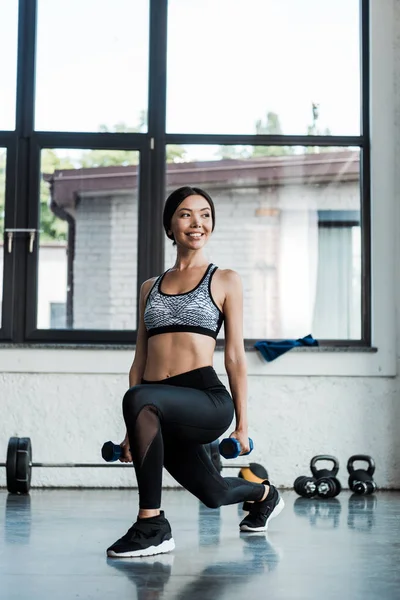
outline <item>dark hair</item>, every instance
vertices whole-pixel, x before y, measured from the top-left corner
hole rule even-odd
[[[167,232],[170,228],[172,217],[179,205],[188,197],[194,195],[199,195],[204,197],[210,205],[212,216],[212,231],[214,230],[215,224],[215,209],[213,201],[207,192],[201,189],[196,187],[185,186],[175,190],[175,191],[170,194],[165,203],[163,215],[163,224],[167,237],[175,242],[174,235]]]

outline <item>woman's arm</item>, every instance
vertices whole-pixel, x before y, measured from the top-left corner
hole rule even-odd
[[[140,383],[146,366],[147,356],[147,335],[144,322],[144,309],[148,294],[155,280],[155,278],[146,281],[141,285],[139,304],[139,320],[134,360],[129,371],[129,386],[130,388]],[[126,432],[124,440],[121,442],[122,452],[120,459],[121,462],[132,462],[132,458],[129,447],[129,442],[128,433]]]
[[[141,286],[139,304],[139,320],[136,344],[135,356],[129,372],[129,387],[133,387],[135,385],[140,384],[146,366],[147,356],[147,335],[144,322],[144,311],[147,298],[149,292],[154,283],[156,278],[152,278],[144,282]]]
[[[236,422],[235,431],[230,435],[240,441],[243,453],[249,451],[247,408],[247,367],[243,339],[243,291],[240,276],[234,271],[227,269],[224,273],[225,285],[225,298],[223,309],[225,324],[225,368],[228,376],[229,384],[235,408]]]

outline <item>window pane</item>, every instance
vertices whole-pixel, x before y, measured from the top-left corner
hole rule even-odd
[[[18,0],[2,0],[0,10],[0,56],[4,59],[0,61],[0,79],[1,83],[0,104],[0,130],[13,130],[15,126],[16,83],[17,61],[17,42],[18,20]],[[7,57],[6,61],[3,57]]]
[[[4,244],[3,246],[5,207],[5,184],[6,162],[6,151],[4,148],[0,148],[0,328],[2,325],[2,313],[1,306],[2,308],[3,288],[3,268]]]
[[[149,0],[117,0],[68,0],[38,0],[37,74],[36,81],[36,130],[93,131],[105,130],[114,131],[147,131],[146,117],[147,105],[148,68]]]
[[[37,327],[41,329],[53,328],[115,330],[130,330],[136,327],[138,177],[139,152],[131,151],[99,150],[42,150],[41,167],[42,171],[39,264],[38,305]]]
[[[217,9],[213,0],[169,0],[168,49],[167,132],[247,134],[259,133],[359,135],[360,129],[360,67],[359,0],[338,0],[331,2],[316,0],[243,0],[219,0]],[[183,32],[190,32],[190,42],[183,42]],[[313,114],[312,104],[318,105]]]
[[[181,147],[181,156],[171,160],[167,167],[167,193],[183,185],[199,186],[209,192],[216,205],[216,228],[207,246],[207,257],[221,268],[233,268],[241,275],[244,288],[244,334],[247,339],[299,338],[311,333],[317,338],[332,339],[361,339],[361,267],[359,150],[352,148],[230,147],[212,148],[206,161],[206,145],[199,154],[194,147]],[[176,250],[166,237],[165,269],[174,263]],[[167,154],[172,155],[170,147]]]

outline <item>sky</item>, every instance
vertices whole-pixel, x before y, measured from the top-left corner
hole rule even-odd
[[[360,115],[359,30],[359,0],[217,0],[169,0],[167,91],[167,132],[173,133],[255,134],[255,122],[271,111],[278,113],[284,134],[305,134],[312,119],[311,103],[319,103],[319,127],[337,135],[358,135]],[[38,23],[36,101],[36,128],[40,130],[97,131],[102,123],[110,128],[120,122],[134,127],[147,104],[148,66],[148,0],[38,0]],[[0,55],[8,59],[0,61],[0,130],[14,127],[17,23],[17,0],[0,0]],[[212,149],[203,148],[203,157]]]

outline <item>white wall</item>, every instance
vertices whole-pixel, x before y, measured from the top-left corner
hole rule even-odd
[[[250,432],[256,443],[253,458],[267,466],[274,481],[280,485],[291,486],[296,475],[307,472],[310,458],[315,453],[334,453],[341,462],[340,479],[346,484],[345,463],[352,453],[371,453],[377,462],[376,480],[380,486],[400,488],[400,439],[398,428],[400,415],[398,366],[400,361],[400,319],[394,308],[400,304],[400,294],[398,266],[400,254],[399,182],[395,177],[400,165],[400,0],[371,0],[372,33],[372,191],[373,213],[372,233],[373,271],[373,340],[378,352],[292,351],[270,364],[263,363],[255,353],[248,352]],[[0,391],[2,414],[0,423],[0,456],[5,455],[8,438],[12,435],[29,435],[33,440],[34,459],[38,461],[99,461],[99,447],[105,439],[121,440],[123,425],[120,412],[121,398],[125,390],[132,352],[118,349],[0,349]],[[37,469],[32,476],[34,485],[119,486],[134,482],[132,470]],[[215,361],[217,372],[223,376],[223,355],[217,351]],[[0,486],[5,484],[4,470],[0,475]],[[392,103],[394,83],[396,106]]]

